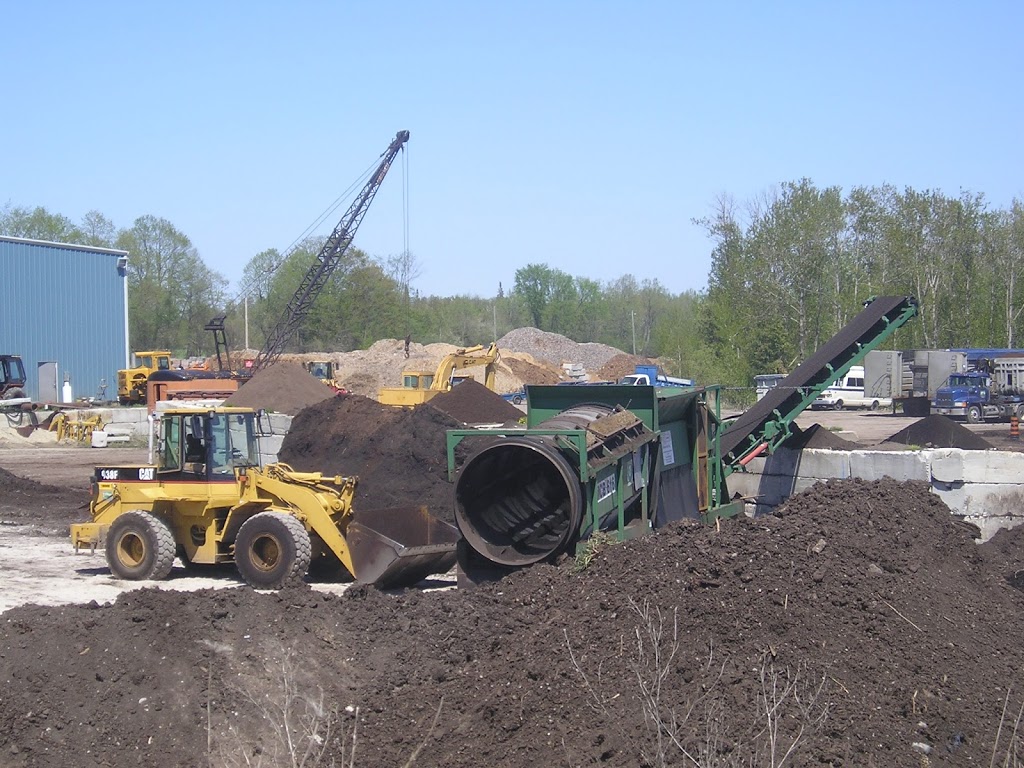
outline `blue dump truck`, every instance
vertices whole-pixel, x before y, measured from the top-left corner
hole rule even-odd
[[[622,378],[618,383],[623,385],[669,387],[694,387],[695,383],[693,379],[667,376],[660,372],[657,366],[651,365],[636,365],[634,373]]]
[[[937,390],[932,406],[932,412],[955,418],[963,418],[970,423],[978,423],[988,420],[1008,421],[1013,415],[1024,419],[1024,354],[990,359],[981,358],[974,362],[974,370],[951,374],[945,384]]]

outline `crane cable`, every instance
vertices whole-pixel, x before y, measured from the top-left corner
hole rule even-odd
[[[342,204],[347,202],[356,189],[362,188],[369,177],[378,164],[376,160],[343,192],[309,225],[298,235],[280,256],[276,263],[272,264],[268,270],[257,277],[253,277],[248,283],[240,287],[236,297],[236,301],[243,300],[252,290],[256,281],[260,278],[270,278],[276,273],[298,247],[304,239],[310,236],[332,214],[340,208]]]

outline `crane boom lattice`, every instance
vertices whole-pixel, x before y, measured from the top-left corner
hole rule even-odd
[[[409,130],[399,131],[383,155],[378,165],[322,247],[287,306],[282,319],[269,333],[262,349],[254,362],[253,371],[259,370],[276,362],[307,316],[313,304],[346,253],[369,206],[399,151],[403,149],[409,138]]]

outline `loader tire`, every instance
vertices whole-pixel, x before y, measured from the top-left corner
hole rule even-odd
[[[137,510],[126,512],[117,517],[111,525],[106,538],[106,558],[111,571],[116,577],[127,580],[161,580],[167,578],[173,566],[176,552],[176,546],[172,531],[163,520],[147,512]]]
[[[271,512],[262,512],[247,520],[241,527],[235,541],[234,559],[239,573],[250,586],[257,589],[278,589],[290,582],[301,581],[309,567],[311,555],[311,544],[309,536],[302,522],[290,514]]]
[[[18,399],[25,398],[26,394],[24,390],[18,387],[16,387],[3,394],[2,397],[4,399]]]

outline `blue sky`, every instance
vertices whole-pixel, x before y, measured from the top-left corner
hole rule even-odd
[[[710,215],[723,194],[741,203],[768,193],[779,183],[807,177],[819,186],[881,185],[982,193],[998,209],[1024,196],[1022,143],[1023,5],[1012,2],[557,2],[317,2],[4,2],[3,7],[0,204],[45,208],[77,220],[94,208],[123,228],[145,213],[166,218],[191,238],[205,262],[237,285],[247,259],[269,247],[284,249],[374,162],[400,128],[411,132],[406,159],[396,162],[358,232],[356,246],[380,258],[403,251],[403,187],[408,187],[408,243],[422,271],[414,286],[424,294],[491,296],[512,286],[516,268],[537,262],[605,282],[625,274],[658,279],[672,292],[705,288],[712,244],[692,219]],[[326,237],[344,208],[317,230]]]

